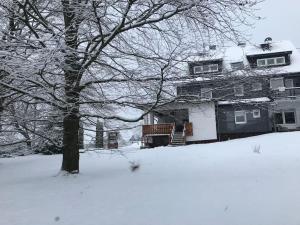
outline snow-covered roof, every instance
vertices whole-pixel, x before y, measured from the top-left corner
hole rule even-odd
[[[256,55],[268,54],[273,53],[287,52],[294,51],[295,49],[294,45],[289,41],[277,41],[279,42],[274,42],[270,43],[270,49],[266,50],[263,50],[260,45],[250,45],[246,46],[245,51],[247,56]]]
[[[223,60],[223,68],[227,71],[232,71],[231,63],[243,62],[245,67],[250,68],[249,62],[246,56],[263,55],[275,53],[291,52],[291,64],[286,66],[263,68],[253,69],[254,72],[261,75],[268,74],[274,74],[293,73],[300,72],[300,53],[290,41],[284,40],[286,41],[279,41],[270,43],[271,47],[270,50],[263,50],[260,45],[252,45],[248,44],[245,46],[239,46],[225,47],[214,50],[210,52],[203,56],[191,56],[189,59],[190,62],[198,62],[212,60]]]
[[[257,98],[245,99],[241,99],[226,101],[218,101],[218,105],[228,105],[244,103],[245,104],[249,104],[258,103],[269,102],[271,101],[270,98],[266,97],[260,97],[262,98]]]

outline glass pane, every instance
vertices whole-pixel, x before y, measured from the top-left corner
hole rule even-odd
[[[293,79],[286,79],[285,82],[285,87],[290,88],[294,87],[293,83]]]
[[[284,87],[283,80],[283,78],[278,78],[280,79],[276,78],[271,78],[270,81],[270,85],[272,89],[277,89],[281,87]]]
[[[247,119],[246,121],[246,113],[243,111],[236,111],[235,114],[235,122],[238,123],[246,123]]]
[[[257,90],[262,90],[262,84],[259,82],[255,82],[257,83],[253,83],[252,86],[252,90],[259,91]]]
[[[283,113],[285,114],[285,123],[288,124],[294,124],[295,122],[295,113],[293,112],[287,112]]]
[[[203,68],[204,73],[205,72],[209,72],[209,65],[204,65]]]
[[[212,64],[214,65],[210,65],[210,71],[214,72],[212,71],[218,71],[218,65],[216,64]]]
[[[236,122],[245,122],[245,117],[243,116],[236,116]]]
[[[283,120],[282,113],[275,113],[274,116],[275,120],[275,124],[283,124]]]
[[[201,73],[202,71],[202,66],[195,66],[194,69],[194,73]]]
[[[260,66],[265,66],[265,60],[263,59],[258,59],[257,61],[257,65]]]
[[[253,117],[255,118],[259,118],[260,116],[260,110],[259,109],[257,110],[253,110]]]
[[[285,58],[283,57],[278,57],[280,58],[276,58],[276,63],[279,64],[285,64]]]
[[[271,59],[267,59],[267,64],[270,65],[274,65],[275,63],[275,59],[273,58],[269,58]]]

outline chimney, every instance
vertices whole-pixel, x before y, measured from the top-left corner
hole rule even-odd
[[[238,42],[238,46],[241,47],[245,47],[246,45],[246,43],[244,42]]]
[[[209,50],[216,50],[217,46],[215,45],[210,45],[209,48]]]

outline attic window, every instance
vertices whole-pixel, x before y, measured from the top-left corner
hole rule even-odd
[[[285,59],[285,57],[276,57],[272,58],[267,58],[261,59],[257,59],[257,66],[260,67],[271,66],[280,65],[284,65],[286,64]]]
[[[240,70],[244,68],[244,66],[243,62],[233,62],[235,63],[231,63],[231,66],[232,70]]]
[[[194,66],[194,74],[205,73],[213,72],[217,72],[218,70],[218,64],[207,64],[209,65]]]

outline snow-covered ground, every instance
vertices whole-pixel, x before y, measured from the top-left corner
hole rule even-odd
[[[47,225],[51,224],[74,225],[300,225],[300,131],[292,133],[272,134],[220,143],[201,145],[193,145],[182,147],[165,147],[148,150],[139,150],[133,146],[123,149],[129,160],[118,154],[88,152],[81,155],[81,175],[65,176],[58,174],[61,156],[30,156],[6,159],[0,159],[0,225]],[[135,172],[130,172],[128,160],[140,163],[141,167]]]

